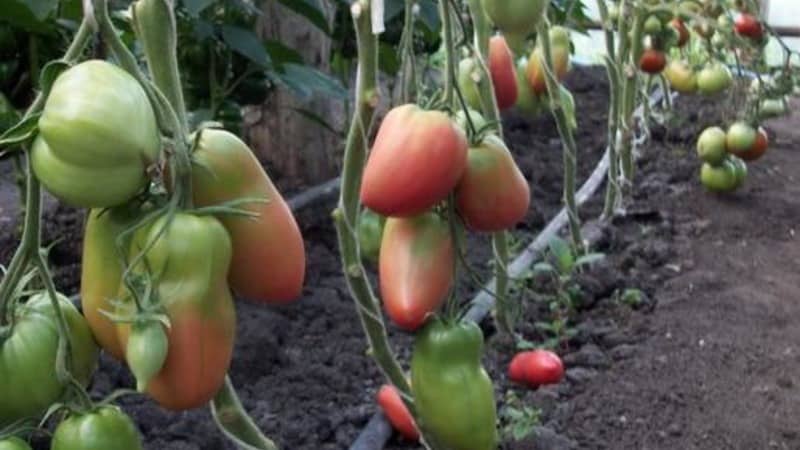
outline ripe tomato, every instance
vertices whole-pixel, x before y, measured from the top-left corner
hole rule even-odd
[[[697,142],[697,152],[700,159],[712,165],[718,165],[722,163],[726,157],[727,153],[726,148],[726,133],[721,127],[711,127],[704,130],[700,135]]]
[[[521,352],[514,356],[509,367],[509,379],[515,382],[525,384],[530,387],[534,388],[544,385],[555,384],[561,381],[564,375],[564,367],[560,358],[554,353],[550,351],[541,349],[536,350]]]
[[[726,137],[726,144],[728,151],[737,155],[746,152],[752,148],[756,141],[757,135],[757,131],[747,123],[743,122],[736,122],[729,127]]]
[[[297,223],[289,207],[249,147],[236,136],[224,130],[204,129],[193,153],[193,160],[196,165],[192,175],[193,199],[196,206],[208,206],[244,197],[264,199],[263,203],[247,203],[240,208],[258,214],[258,218],[228,215],[220,215],[219,219],[230,234],[233,247],[233,253],[228,278],[230,285],[236,293],[247,299],[274,304],[284,304],[301,296],[305,275],[305,252],[303,239]]]
[[[407,217],[420,214],[446,198],[463,174],[467,161],[467,143],[465,133],[445,114],[438,111],[424,111],[412,103],[393,108],[384,119],[379,129],[365,168],[360,193],[361,203],[381,215],[399,217]]]
[[[430,315],[434,313],[445,300],[453,284],[453,270],[455,262],[455,251],[448,223],[433,212],[410,218],[390,218],[386,221],[379,259],[379,282],[381,295],[388,315],[396,325],[405,330],[412,331],[418,329]]]
[[[697,75],[697,83],[698,91],[703,94],[710,95],[716,94],[725,90],[732,84],[733,80],[732,74],[728,67],[722,64],[712,64],[699,71]]]
[[[13,436],[8,438],[0,439],[0,450],[31,450],[30,445],[26,442],[19,438]]]
[[[483,80],[483,74],[474,58],[471,57],[462,59],[459,63],[457,80],[459,88],[468,106],[473,109],[482,110],[481,99],[478,83],[487,82],[486,80]]]
[[[526,74],[530,89],[536,94],[540,94],[545,93],[547,89],[544,66],[544,56],[542,48],[537,46],[528,59]],[[551,54],[553,61],[553,72],[559,80],[563,79],[569,70],[570,62],[569,47],[565,46],[551,46]]]
[[[512,54],[506,42],[505,38],[501,35],[495,35],[490,39],[489,46],[489,59],[488,63],[493,85],[498,108],[502,110],[512,107],[516,102],[518,94],[516,79],[516,74]]]
[[[482,4],[487,15],[494,25],[506,34],[522,35],[526,35],[533,32],[545,13],[549,4],[549,0],[485,0]]]
[[[726,192],[735,189],[737,183],[736,168],[727,158],[721,165],[715,166],[705,163],[701,166],[701,182],[706,189],[715,192]]]
[[[377,393],[377,402],[390,423],[402,436],[411,441],[416,442],[420,439],[420,435],[414,420],[405,404],[403,402],[399,392],[393,385],[388,384],[384,384]]]
[[[651,48],[644,50],[640,58],[639,67],[643,72],[651,74],[657,74],[663,71],[667,63],[666,56],[662,51]]]
[[[217,393],[224,381],[232,356],[235,331],[235,311],[227,279],[231,256],[231,241],[226,230],[218,220],[210,216],[196,216],[186,213],[176,213],[170,220],[165,215],[137,231],[131,243],[131,255],[137,255],[150,243],[154,242],[140,263],[131,269],[134,274],[149,274],[153,279],[155,295],[170,321],[170,327],[167,331],[169,346],[167,358],[161,370],[149,383],[148,392],[160,405],[171,410],[184,410],[203,406]],[[118,308],[118,313],[127,314],[135,307],[124,285],[119,296],[125,303]],[[119,337],[123,347],[127,347],[130,330],[130,324],[119,324]]]
[[[31,149],[32,166],[36,175],[48,190],[69,204],[84,207],[108,207],[124,203],[145,187],[148,181],[146,167],[157,160],[160,147],[159,135],[153,110],[144,90],[133,77],[123,70],[105,61],[91,60],[77,65],[63,72],[56,80],[47,99],[39,124],[40,133]]]
[[[0,387],[0,429],[12,422],[40,415],[54,403],[60,400],[65,388],[58,380],[55,364],[59,338],[55,313],[49,296],[45,293],[37,293],[26,302],[15,307],[12,333],[4,340],[0,341],[0,374],[3,378]],[[71,367],[73,376],[84,385],[88,383],[96,365],[98,350],[86,321],[67,298],[59,294],[58,301],[68,327],[72,354]]]
[[[459,213],[469,228],[478,231],[496,231],[511,228],[523,218],[527,212],[530,202],[530,192],[529,185],[514,161],[512,156],[501,139],[494,135],[488,135],[480,145],[470,148],[468,155],[468,166],[456,189],[456,202]]]
[[[670,26],[676,31],[678,39],[676,44],[678,47],[682,47],[686,45],[690,38],[690,33],[684,22],[680,18],[676,17],[670,22]]]
[[[670,85],[675,91],[686,94],[695,92],[697,88],[697,78],[695,73],[687,62],[674,60],[669,62],[664,71],[664,75],[670,83]]]
[[[123,231],[132,226],[139,216],[140,212],[136,207],[122,206],[110,209],[94,209],[89,212],[84,233],[80,295],[83,312],[95,338],[102,348],[119,361],[124,359],[124,352],[117,333],[117,326],[102,312],[110,312],[115,309],[111,301],[118,296],[123,273],[122,255],[117,252],[116,241]]]
[[[103,406],[91,412],[82,414],[74,413],[58,425],[54,433],[50,450],[142,450],[141,438],[134,422],[116,406]]]
[[[763,29],[759,20],[751,14],[747,13],[738,13],[734,19],[734,28],[737,33],[742,36],[757,40],[763,38]]]
[[[744,161],[751,161],[759,159],[767,151],[769,144],[768,134],[765,129],[760,127],[757,133],[756,139],[752,147],[748,150],[737,155]]]

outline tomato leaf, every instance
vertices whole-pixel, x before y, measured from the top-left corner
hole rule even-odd
[[[316,69],[309,66],[292,63],[287,63],[282,66],[282,70],[276,73],[279,82],[291,90],[297,96],[303,98],[309,98],[314,91],[338,98],[346,98],[347,92],[339,80]]]
[[[6,149],[4,148],[15,146],[23,143],[33,138],[38,131],[38,121],[41,114],[39,113],[30,116],[22,120],[4,132],[0,137],[0,148]],[[0,158],[4,156],[10,151],[15,149],[7,149],[0,152]]]
[[[261,41],[253,31],[235,26],[222,25],[222,39],[231,49],[264,68],[268,68],[272,66],[270,57]]]
[[[601,253],[588,253],[590,254],[583,255],[576,259],[575,264],[576,267],[584,266],[585,265],[589,265],[599,261],[605,258],[605,255]]]
[[[324,11],[318,0],[279,0],[280,3],[294,12],[303,16],[307,19],[315,26],[330,36],[331,31]]]
[[[214,3],[214,0],[183,0],[182,2],[187,11],[191,17],[198,17],[201,12]]]
[[[557,237],[551,240],[549,244],[549,249],[551,254],[555,260],[557,266],[560,273],[565,274],[570,273],[574,265],[574,257],[571,249],[567,242]]]
[[[48,95],[53,84],[58,76],[70,67],[69,63],[59,60],[54,60],[45,65],[40,74],[40,87],[43,91],[43,95],[47,96]]]
[[[264,41],[265,48],[275,65],[280,66],[286,63],[290,63],[303,64],[303,58],[297,51],[287,46],[279,40],[268,39]]]
[[[225,436],[241,448],[245,450],[277,450],[276,445],[260,431],[253,420],[246,413],[228,376],[226,376],[224,385],[211,402],[210,406],[213,419]]]
[[[329,123],[324,119],[320,116],[312,111],[306,109],[300,108],[289,108],[304,117],[306,119],[322,127],[339,136],[344,137],[344,133],[341,131],[334,128],[334,126]]]

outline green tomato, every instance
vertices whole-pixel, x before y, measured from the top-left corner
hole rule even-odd
[[[738,188],[743,184],[746,179],[748,172],[747,166],[746,162],[742,159],[734,155],[729,155],[729,158],[725,162],[726,165],[732,166],[735,181],[734,185],[734,189]]]
[[[411,364],[412,390],[420,425],[435,448],[466,450],[497,450],[496,418],[496,407],[492,382],[480,362],[483,345],[483,336],[479,327],[473,322],[450,324],[436,319],[430,321],[416,336]]]
[[[476,110],[481,110],[481,104],[478,83],[489,81],[484,79],[484,74],[479,69],[474,58],[465,58],[459,61],[457,82],[462,95],[468,106]]]
[[[374,263],[378,262],[384,226],[386,218],[366,208],[360,212],[358,223],[358,234],[361,253],[362,257],[368,261]]]
[[[516,75],[518,94],[515,105],[518,110],[530,118],[535,118],[545,111],[547,102],[542,99],[548,95],[539,96],[533,92],[528,82],[526,73],[528,62],[527,58],[524,57],[519,59],[517,66]]]
[[[553,47],[569,48],[571,43],[570,31],[566,28],[561,26],[554,26],[550,28],[549,33],[550,42]]]
[[[651,35],[656,35],[660,33],[663,29],[663,25],[660,19],[655,15],[651,15],[645,20],[644,27],[644,33]]]
[[[789,111],[787,103],[785,99],[764,99],[760,101],[759,114],[759,118],[764,119],[783,116]]]
[[[468,107],[468,113],[464,113],[464,109],[460,109],[455,113],[454,118],[455,122],[465,131],[469,129],[469,124],[467,120],[467,114],[469,115],[469,118],[476,131],[483,129],[488,125],[488,122],[482,114],[475,110]]]
[[[664,75],[670,83],[670,85],[675,91],[686,94],[695,92],[697,89],[697,76],[688,63],[681,61],[671,61],[666,67],[663,72]]]
[[[168,351],[168,340],[163,325],[157,321],[149,321],[144,323],[136,323],[131,328],[125,352],[126,360],[136,379],[138,392],[145,392],[151,379],[160,372],[166,360]]]
[[[505,34],[524,35],[528,34],[534,31],[539,22],[544,16],[550,2],[549,0],[484,0],[483,5],[485,11],[490,20]]]
[[[0,450],[31,450],[30,445],[21,439],[16,437],[9,437],[11,438],[0,439]]]
[[[727,155],[726,146],[726,133],[721,127],[711,127],[704,130],[700,135],[697,142],[697,153],[701,160],[712,165],[718,165],[722,163]]]
[[[69,204],[84,207],[108,207],[124,203],[144,188],[148,182],[147,167],[157,160],[160,146],[159,135],[154,113],[144,90],[133,77],[121,69],[105,61],[91,60],[72,67],[58,77],[52,87],[39,122],[40,133],[33,146],[31,155],[34,172],[47,189]]]
[[[729,68],[722,64],[714,64],[704,68],[697,73],[697,87],[699,92],[706,95],[711,95],[719,93],[728,88],[733,82],[733,76]]]
[[[717,166],[713,166],[707,163],[702,164],[700,177],[701,182],[706,189],[713,192],[726,192],[735,188],[737,180],[735,172],[735,167],[726,161],[721,165]]]
[[[54,433],[50,450],[143,450],[139,433],[133,421],[116,406],[104,406],[91,412],[83,414],[74,414],[59,424]]]
[[[737,154],[746,152],[753,147],[757,137],[757,131],[747,123],[743,122],[736,122],[729,127],[726,137],[726,145],[729,152]]]
[[[64,387],[58,380],[55,364],[58,347],[59,335],[54,310],[49,297],[46,293],[40,293],[31,297],[26,303],[18,305],[14,313],[15,319],[11,334],[4,341],[0,341],[0,409],[0,427],[21,419],[39,416],[52,404],[59,401],[64,392]],[[67,298],[59,294],[58,302],[68,326],[72,355],[71,366],[73,376],[85,386],[88,382],[95,367],[99,352],[86,321]]]

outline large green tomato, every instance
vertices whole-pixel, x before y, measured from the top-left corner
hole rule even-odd
[[[744,153],[751,149],[755,143],[757,138],[757,130],[745,122],[736,122],[728,128],[726,139],[726,143],[728,151],[735,154]]]
[[[39,122],[40,133],[33,146],[31,155],[34,172],[48,190],[69,204],[84,207],[108,207],[124,203],[145,187],[148,181],[147,167],[157,160],[160,145],[159,134],[153,110],[144,90],[133,77],[121,69],[105,61],[91,60],[70,68],[58,77],[52,87]]]
[[[737,180],[736,168],[734,164],[727,160],[718,166],[713,166],[707,163],[702,164],[700,178],[704,187],[710,191],[717,192],[725,192],[730,191],[736,188],[738,179]]]
[[[26,442],[19,438],[15,437],[12,437],[4,439],[0,439],[0,450],[31,450],[31,448]]]
[[[704,68],[697,73],[697,87],[699,92],[703,94],[710,95],[721,92],[728,88],[733,83],[733,77],[729,68],[722,64],[714,64]]]
[[[104,406],[89,413],[72,415],[58,425],[52,438],[51,450],[143,450],[139,433],[133,421],[116,406]]]
[[[697,89],[697,76],[691,67],[687,62],[672,60],[666,67],[663,72],[673,90],[686,94],[695,92]]]
[[[696,146],[698,155],[700,159],[712,165],[717,165],[721,164],[727,155],[726,146],[726,133],[721,127],[709,127],[702,132],[699,137]]]
[[[497,450],[496,411],[492,382],[480,362],[483,345],[483,336],[479,327],[473,322],[451,324],[432,319],[416,336],[411,364],[412,390],[420,425],[435,448],[465,450]]]
[[[504,34],[508,34],[520,36],[533,32],[545,13],[549,4],[549,0],[484,0],[483,4],[485,12],[490,19]]]
[[[59,337],[54,310],[48,295],[41,293],[33,296],[25,303],[16,307],[14,325],[11,333],[4,341],[0,341],[0,418],[0,428],[6,424],[24,418],[37,416],[42,413],[53,403],[59,400],[64,392],[64,387],[58,380],[55,366]],[[87,384],[95,367],[98,355],[98,350],[86,321],[67,298],[59,294],[58,298],[60,306],[68,325],[72,354],[71,368],[73,376],[83,384]]]

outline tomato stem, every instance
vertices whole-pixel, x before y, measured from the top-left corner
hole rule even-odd
[[[414,24],[415,20],[414,7],[417,4],[415,0],[405,0],[404,21],[404,26],[400,42],[401,50],[401,64],[399,74],[401,85],[400,97],[403,104],[414,101],[417,89],[417,73],[414,48]]]
[[[603,212],[601,217],[606,220],[610,219],[616,210],[619,197],[619,188],[618,179],[619,175],[618,158],[618,147],[617,143],[619,127],[620,83],[620,70],[616,60],[615,41],[615,36],[613,27],[605,0],[597,0],[597,4],[604,30],[606,50],[607,54],[604,61],[609,85],[609,103],[607,133],[607,143],[609,163]]]
[[[623,140],[620,150],[620,157],[622,173],[624,179],[623,190],[623,199],[627,198],[633,182],[635,168],[633,155],[635,119],[633,112],[635,111],[639,79],[638,61],[643,49],[643,44],[642,40],[644,23],[648,15],[646,11],[633,8],[632,12],[634,16],[633,27],[629,38],[626,30],[620,30],[621,40],[625,44],[624,51],[620,51],[620,61],[624,61],[624,82],[622,88],[622,116],[621,120]]]
[[[456,83],[455,64],[455,54],[454,41],[452,27],[452,13],[448,0],[439,0],[439,8],[442,24],[442,39],[445,51],[445,61],[444,94],[443,101],[446,107],[452,107],[454,103],[453,89]]]

